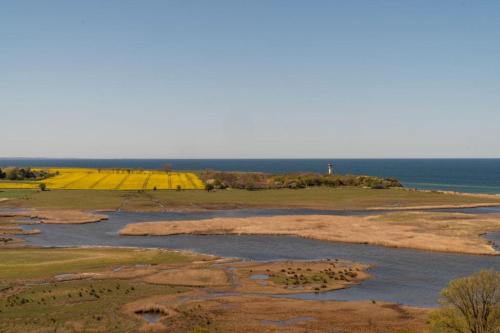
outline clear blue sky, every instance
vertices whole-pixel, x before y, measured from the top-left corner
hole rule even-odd
[[[0,1],[0,157],[156,157],[160,158],[323,157],[500,157],[500,1],[313,1],[273,0],[127,1]]]

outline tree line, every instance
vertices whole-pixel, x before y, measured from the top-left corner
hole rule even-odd
[[[11,167],[5,168],[0,168],[0,179],[11,180],[39,180],[47,178],[55,175],[45,170],[33,170],[29,167],[25,168]]]
[[[293,189],[322,186],[331,187],[350,186],[365,187],[377,189],[383,189],[393,187],[402,187],[401,183],[396,179],[392,178],[384,178],[372,176],[348,175],[326,175],[314,173],[271,174],[251,172],[222,172],[209,170],[205,170],[200,175],[201,179],[207,184],[207,190],[216,189],[223,189],[230,188],[251,190],[288,188]]]

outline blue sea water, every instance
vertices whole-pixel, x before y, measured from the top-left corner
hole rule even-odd
[[[127,168],[161,169],[168,162],[177,170],[195,170],[210,169],[228,171],[249,171],[274,173],[289,172],[316,172],[325,173],[329,162],[334,162],[334,171],[343,174],[359,174],[398,178],[405,187],[421,189],[442,190],[477,193],[500,193],[500,159],[334,159],[191,159],[54,159],[22,158],[18,159],[6,158],[0,158],[0,167],[11,166],[34,166],[45,167],[49,166],[70,167]]]

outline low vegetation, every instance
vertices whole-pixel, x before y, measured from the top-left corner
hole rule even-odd
[[[350,269],[336,270],[334,264],[332,263],[334,269],[326,269],[318,271],[311,271],[311,269],[306,269],[305,271],[295,270],[291,267],[287,269],[283,269],[278,272],[271,272],[270,274],[271,280],[275,283],[293,287],[302,287],[305,285],[312,285],[315,291],[325,290],[329,287],[329,283],[339,281],[346,281],[348,282],[352,279],[357,277],[358,273],[351,268]]]
[[[500,332],[500,273],[493,270],[484,270],[470,276],[451,281],[447,287],[442,292],[442,308],[436,311],[431,315],[432,327],[432,333],[496,333]]]
[[[309,279],[330,279],[331,285],[341,281],[340,275],[350,280],[364,273],[354,269],[340,272],[340,262],[326,261],[320,263],[304,262],[269,263],[255,262],[238,262],[199,255],[159,250],[116,249],[108,248],[53,249],[21,248],[0,251],[0,332],[170,332],[175,333],[198,332],[263,332],[283,330],[282,322],[287,324],[285,330],[293,332],[325,332],[334,326],[342,331],[393,333],[405,328],[424,329],[427,310],[407,308],[399,305],[367,302],[320,302],[278,298],[261,294],[257,297],[248,286],[249,279],[238,280],[240,269],[246,272],[253,269],[269,269],[281,275],[276,264],[291,273],[301,271]],[[151,315],[158,316],[158,322],[147,322]],[[321,280],[310,284],[314,286],[325,283]],[[166,276],[170,272],[177,276]]]
[[[310,292],[320,293],[321,292],[345,288],[360,283],[364,280],[368,279],[369,275],[366,271],[368,266],[340,260],[327,258],[329,259],[314,261],[280,261],[265,263],[245,263],[240,267],[242,265],[234,264],[235,271],[239,278],[239,284],[237,290],[262,294],[288,294]]]
[[[176,267],[190,264],[201,257],[194,255],[164,250],[144,249],[94,248],[19,248],[17,249],[1,249],[0,254],[0,332],[139,332],[143,323],[141,317],[124,315],[121,308],[127,304],[140,298],[185,292],[187,288],[147,283],[136,277],[158,267]]]
[[[66,248],[42,249],[22,248],[20,249],[2,249],[0,252],[0,279],[7,280],[5,279],[26,278],[35,279],[51,277],[58,274],[86,271],[98,271],[107,267],[115,265],[151,264],[182,263],[192,260],[187,256],[183,254],[175,252],[160,250],[116,249],[108,248],[93,248],[89,249],[81,248],[70,249]]]
[[[222,172],[206,170],[201,173],[201,178],[207,185],[206,190],[231,188],[236,189],[256,190],[263,189],[280,189],[284,188],[293,189],[322,186],[331,187],[350,186],[365,187],[379,189],[402,186],[398,180],[391,178],[383,178],[371,176],[341,175],[325,175],[314,173],[269,174],[263,173],[237,172]]]
[[[29,286],[19,292],[0,299],[0,332],[7,332],[107,332],[137,332],[141,323],[133,318],[124,316],[120,312],[123,305],[139,297],[145,297],[160,294],[172,294],[185,289],[176,287],[154,285],[123,280],[78,280],[63,283]]]

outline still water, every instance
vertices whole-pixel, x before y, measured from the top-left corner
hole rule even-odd
[[[236,257],[249,260],[306,260],[336,258],[374,265],[370,271],[374,278],[359,285],[344,290],[314,294],[287,295],[286,297],[295,297],[307,299],[364,300],[382,300],[417,306],[436,306],[440,290],[452,279],[470,274],[482,268],[493,268],[500,271],[500,257],[449,254],[406,249],[398,249],[360,244],[339,243],[284,236],[186,235],[164,236],[119,236],[118,231],[127,224],[144,221],[167,220],[200,219],[215,217],[293,214],[369,214],[369,212],[321,211],[307,210],[237,210],[235,211],[220,211],[197,213],[136,213],[122,212],[110,213],[108,221],[97,223],[78,225],[37,224],[31,227],[40,229],[42,233],[24,237],[29,244],[41,246],[78,246],[91,245],[114,246],[151,247],[187,250],[227,257]],[[490,213],[499,212],[499,207],[486,209],[468,209],[464,212]],[[489,234],[490,239],[500,242],[500,233]]]

